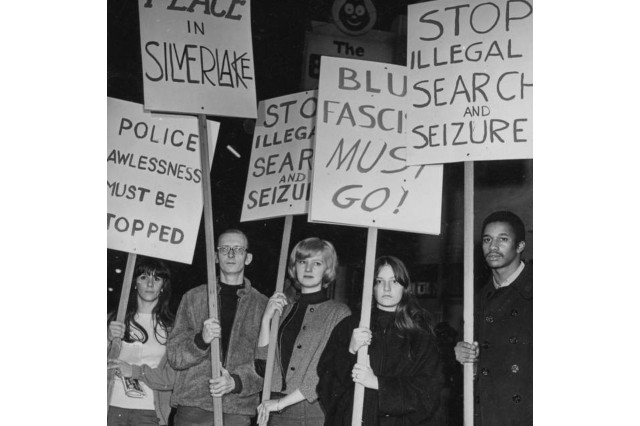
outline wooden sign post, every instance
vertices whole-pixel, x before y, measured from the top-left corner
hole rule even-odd
[[[271,325],[265,373],[263,387],[262,402],[266,401],[270,399],[271,388],[271,384],[275,359],[275,352],[277,344],[277,336],[279,327],[280,313],[276,311],[271,321]],[[285,219],[278,270],[275,292],[282,292],[287,268],[288,248],[289,247],[293,215],[286,215]]]
[[[207,268],[207,286],[209,317],[219,319],[218,294],[215,267],[215,243],[213,223],[213,215],[211,189],[208,144],[207,122],[205,114],[198,114],[198,123],[200,147],[200,153],[202,172],[202,185],[204,209],[204,220]],[[217,338],[211,342],[211,353],[212,377],[217,378],[221,376],[220,363],[220,340]],[[222,397],[213,397],[213,402],[214,426],[223,426],[222,401]]]
[[[473,225],[474,221],[474,162],[464,162],[464,169],[464,262],[463,266],[464,280],[463,284],[464,288],[463,297],[463,319],[464,325],[463,336],[464,342],[473,342],[474,336],[474,233]],[[463,393],[464,415],[463,417],[465,426],[473,426],[474,410],[474,393],[473,389],[474,369],[475,365],[472,363],[465,363],[463,370]]]
[[[135,264],[137,255],[132,253],[128,253],[127,261],[120,297],[116,318],[116,321],[120,322],[124,322],[127,307],[135,268]],[[122,343],[120,338],[114,338],[109,346],[108,355],[108,359],[117,359],[120,354]],[[110,402],[113,389],[115,370],[108,370],[108,407]]]
[[[361,308],[361,315],[359,327],[365,327],[369,328],[370,324],[371,310],[371,302],[373,295],[373,277],[374,271],[378,228],[369,227],[368,231],[366,252],[364,278]],[[364,397],[364,385],[357,383],[355,385],[352,418],[352,426],[360,426],[362,421],[362,417]],[[369,365],[368,352],[368,347],[365,345],[358,350],[357,357],[357,362],[360,364]]]

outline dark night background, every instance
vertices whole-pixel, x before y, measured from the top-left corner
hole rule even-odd
[[[221,123],[211,176],[215,235],[229,227],[238,227],[247,232],[255,258],[245,271],[256,287],[266,295],[271,295],[275,286],[284,218],[239,223],[250,154],[254,119],[207,117]],[[377,255],[392,254],[404,260],[411,270],[414,281],[438,280],[437,297],[423,302],[438,318],[448,319],[456,329],[460,325],[457,311],[445,312],[452,306],[460,308],[461,300],[462,271],[463,163],[445,164],[444,177],[441,236],[432,236],[382,230],[378,233]],[[300,91],[305,31],[310,29],[311,20],[331,22],[331,0],[261,0],[251,2],[253,45],[257,101]],[[107,96],[143,104],[142,72],[137,1],[128,0],[109,0],[107,12]],[[529,232],[528,241],[532,236],[532,160],[475,162],[476,208],[476,223],[493,208],[511,208],[523,216]],[[307,216],[294,216],[290,247],[303,238],[317,236],[333,242],[336,247],[341,265],[346,267],[345,277],[350,299],[358,300],[366,245],[367,228],[307,223]],[[201,223],[192,265],[168,262],[174,276],[174,291],[173,304],[176,309],[182,293],[207,281],[204,230]],[[108,311],[116,310],[128,254],[107,249]],[[407,4],[416,2],[374,0],[378,15],[375,30],[393,31],[396,18],[406,14]],[[477,264],[477,277],[484,277],[486,270]],[[242,157],[238,158],[225,148],[231,145]],[[530,262],[532,251],[527,249]]]

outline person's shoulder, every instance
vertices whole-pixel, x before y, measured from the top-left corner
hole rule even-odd
[[[261,292],[254,287],[253,286],[248,290],[248,294],[258,299],[258,300],[266,303],[267,302],[269,298]]]
[[[201,284],[189,290],[184,294],[183,299],[184,300],[192,298],[198,298],[202,297],[203,294],[207,295],[207,284]]]
[[[332,299],[330,299],[325,302],[327,307],[337,312],[341,313],[345,313],[346,312],[348,316],[351,312],[350,308],[345,304],[341,302],[336,301]]]

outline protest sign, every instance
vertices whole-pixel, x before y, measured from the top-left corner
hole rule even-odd
[[[409,166],[406,162],[405,131],[406,127],[407,83],[406,68],[402,66],[350,59],[323,57],[318,98],[318,116],[313,168],[313,181],[310,208],[310,222],[327,222],[439,235],[441,218],[442,184],[442,166]]]
[[[107,189],[108,203],[107,222],[108,248],[191,264],[203,206],[201,184],[203,177],[200,165],[198,127],[197,118],[147,113],[140,104],[108,98],[108,112]],[[208,121],[210,163],[212,160],[220,123]]]
[[[409,100],[412,106],[408,112],[407,157],[409,164],[431,164],[466,161],[533,158],[532,94],[533,90],[532,26],[533,14],[532,0],[496,0],[480,3],[457,0],[439,1],[410,5],[408,9],[408,29],[407,58],[409,69]]]
[[[271,99],[260,102],[258,109],[258,118],[255,126],[250,163],[242,211],[241,221],[255,220],[288,215],[306,214],[308,210],[308,202],[310,191],[310,178],[313,155],[313,141],[315,134],[315,127],[317,103],[317,91],[308,91]]]
[[[189,0],[139,0],[139,10],[145,110],[188,113],[251,118],[256,118],[256,99],[251,28],[250,2],[246,0],[226,0],[213,2]]]

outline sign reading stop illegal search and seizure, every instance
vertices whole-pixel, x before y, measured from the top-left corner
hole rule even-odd
[[[533,29],[533,1],[521,0],[495,0],[479,3],[462,0],[437,1],[408,6],[408,28],[407,59],[409,67],[409,97],[412,107],[408,112],[407,159],[411,164],[432,164],[452,162],[532,158],[533,152]]]

